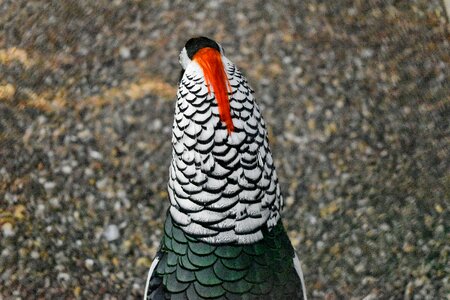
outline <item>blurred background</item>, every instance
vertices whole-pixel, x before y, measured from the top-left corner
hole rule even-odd
[[[308,293],[312,299],[449,299],[450,201],[449,98],[450,30],[443,2],[437,0],[235,1],[112,1],[0,0],[0,299],[133,299],[142,296],[148,268],[159,245],[162,221],[169,203],[166,190],[171,151],[171,130],[179,71],[178,54],[190,36],[204,35],[216,39],[249,80],[268,125],[271,145],[286,204],[283,214],[286,227],[303,263]]]

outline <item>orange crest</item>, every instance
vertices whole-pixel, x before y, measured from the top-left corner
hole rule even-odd
[[[194,55],[193,59],[199,64],[203,71],[209,95],[211,93],[210,86],[212,86],[218,106],[220,118],[226,125],[229,134],[235,129],[232,121],[228,93],[231,89],[229,81],[223,65],[220,52],[212,48],[202,48]]]

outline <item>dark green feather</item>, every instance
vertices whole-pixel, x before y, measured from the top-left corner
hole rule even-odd
[[[245,277],[245,280],[252,283],[261,283],[267,281],[268,279],[271,275],[271,270],[267,267],[263,267],[259,265],[252,265],[249,271]],[[256,264],[255,262],[252,264]]]
[[[249,291],[250,291],[253,286],[254,285],[244,280],[238,280],[240,281],[232,282],[224,282],[222,286],[223,286],[223,288],[229,292],[239,294],[243,294]]]
[[[176,293],[184,291],[189,285],[189,283],[184,283],[177,280],[175,272],[169,274],[166,285],[167,290],[172,293]]]
[[[176,293],[171,293],[171,295],[170,300],[186,300],[191,298],[187,298],[186,291],[182,291],[184,292]]]
[[[173,224],[170,220],[170,222],[165,222],[164,226],[164,230],[165,236],[173,237],[172,236],[172,230]],[[166,220],[170,218],[171,218],[169,213],[168,215],[167,213],[167,218]]]
[[[199,267],[195,266],[192,264],[187,256],[188,255],[186,255],[179,257],[179,261],[184,268],[188,270],[195,271],[195,270],[199,270]]]
[[[263,246],[262,243],[254,243],[256,244],[248,245],[248,246],[243,248],[244,252],[250,255],[257,256],[262,254],[266,251],[266,247]]]
[[[169,236],[165,236],[163,240],[164,245],[166,249],[168,249],[172,250],[172,241],[170,237]]]
[[[217,276],[219,278],[224,281],[236,281],[242,279],[247,274],[248,270],[235,270],[227,268],[221,261],[222,260],[218,260],[214,265],[214,272]]]
[[[175,266],[177,263],[177,258],[178,258],[177,254],[173,252],[169,252],[167,256],[167,264],[170,266]]]
[[[225,294],[225,291],[223,287],[219,285],[213,286],[205,286],[198,282],[194,282],[195,291],[197,292],[200,297],[207,298],[212,298],[219,297]],[[196,298],[191,298],[194,299],[198,299],[198,297]]]
[[[220,284],[224,281],[218,278],[214,272],[212,267],[208,267],[201,270],[195,271],[195,276],[196,278],[202,285],[209,286]]]
[[[185,255],[187,253],[187,249],[188,245],[185,243],[181,243],[174,239],[173,239],[171,244],[172,248],[172,249],[176,254],[181,255]]]
[[[176,276],[178,281],[183,282],[191,282],[195,280],[195,273],[182,267],[183,266],[179,265],[178,266],[176,270]]]
[[[218,258],[216,255],[212,254],[199,256],[200,255],[197,255],[188,248],[187,255],[189,259],[190,262],[194,265],[200,267],[207,267],[213,265],[214,263]]]
[[[180,243],[187,243],[187,240],[185,235],[183,231],[177,227],[175,225],[172,229],[172,234],[174,239]]]
[[[236,270],[239,270],[248,269],[252,262],[252,260],[250,256],[243,252],[238,256],[236,258],[228,259],[222,258],[221,260],[224,265],[228,268]]]
[[[212,245],[207,244],[202,242],[189,242],[189,247],[193,253],[200,255],[208,255],[215,251],[216,249],[216,247]]]
[[[199,297],[198,293],[196,291],[193,283],[192,283],[185,292],[187,297],[187,299],[198,299]]]
[[[224,246],[217,247],[214,253],[218,256],[222,258],[234,258],[238,257],[241,252],[243,248],[243,246],[237,245],[222,245]]]
[[[272,289],[273,283],[272,281],[269,281],[261,283],[255,284],[254,284],[250,292],[253,294],[258,295],[265,295],[270,293]]]

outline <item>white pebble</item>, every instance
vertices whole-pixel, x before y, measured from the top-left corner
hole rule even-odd
[[[103,179],[97,181],[96,183],[96,187],[101,190],[105,189],[107,185],[108,181],[108,179],[107,178],[103,178]]]
[[[97,160],[100,160],[104,157],[103,156],[100,152],[92,150],[92,151],[89,152],[90,157]]]
[[[141,286],[137,283],[133,283],[132,288],[134,291],[140,291],[141,290]]]
[[[154,126],[152,126],[155,131],[159,131],[161,129],[163,124],[161,120],[159,119],[155,119],[152,124]]]
[[[85,267],[89,270],[91,270],[94,264],[94,261],[91,259],[86,259],[85,262]]]
[[[39,253],[38,252],[34,250],[34,251],[31,252],[31,257],[34,259],[38,259],[39,257]]]
[[[66,165],[61,168],[63,169],[61,169],[64,174],[70,174],[72,171],[72,167]]]
[[[3,224],[1,228],[4,236],[6,237],[10,236],[14,236],[15,234],[15,230],[14,232],[13,227],[11,223],[6,222],[6,223]]]
[[[70,279],[70,275],[68,273],[64,273],[62,272],[57,275],[57,280],[60,281],[68,281]]]
[[[50,207],[58,208],[60,205],[59,199],[55,197],[49,199],[49,204],[52,206]]]
[[[318,241],[316,244],[317,249],[319,250],[323,250],[325,246],[325,243],[322,241]]]
[[[112,224],[113,225],[108,225],[108,226],[103,235],[109,241],[113,241],[119,238],[120,237],[120,233],[118,228],[116,225]]]
[[[91,136],[92,138],[92,136],[91,132],[87,129],[83,130],[77,133],[77,135],[80,139],[85,140],[89,139]]]
[[[55,188],[56,184],[55,182],[45,182],[44,184],[44,188],[47,190],[51,190]]]
[[[124,59],[126,59],[130,58],[131,53],[129,49],[130,48],[125,47],[121,47],[119,51],[120,52],[120,56]]]

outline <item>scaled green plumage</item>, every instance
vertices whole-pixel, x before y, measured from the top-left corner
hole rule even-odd
[[[262,240],[250,245],[212,245],[198,240],[194,237],[186,235],[172,220],[168,213],[164,228],[164,235],[160,250],[162,257],[156,269],[155,276],[161,278],[165,288],[165,297],[172,299],[281,299],[289,298],[298,300],[303,296],[298,276],[294,269],[293,261],[294,250],[280,221],[270,232],[266,230]]]

